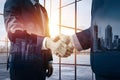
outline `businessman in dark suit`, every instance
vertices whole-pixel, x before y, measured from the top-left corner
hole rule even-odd
[[[8,32],[8,37],[11,43],[10,56],[8,60],[8,66],[10,69],[10,79],[13,80],[45,80],[46,75],[47,76],[49,77],[51,76],[53,71],[52,62],[52,56],[51,52],[57,51],[57,46],[61,45],[61,43],[59,41],[55,43],[49,38],[48,19],[47,13],[44,7],[40,4],[39,5],[39,0],[6,0],[4,8],[4,18],[7,34]],[[45,71],[48,70],[48,72]]]
[[[91,22],[91,27],[88,29],[84,30],[81,32],[79,32],[72,36],[66,36],[64,35],[60,36],[62,41],[63,39],[63,42],[65,38],[66,39],[70,41],[75,48],[79,51],[84,50],[91,48],[91,65],[92,69],[95,74],[96,78],[96,80],[120,80],[120,37],[119,39],[120,33],[120,1],[116,0],[92,0],[92,8],[91,15],[92,17]]]

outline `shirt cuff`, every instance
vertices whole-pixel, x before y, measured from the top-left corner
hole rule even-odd
[[[76,34],[72,36],[71,37],[71,41],[74,47],[79,51],[83,50],[83,49],[76,35]]]
[[[47,38],[46,36],[43,41],[42,48],[40,49],[44,50],[48,50],[46,46],[46,42]]]

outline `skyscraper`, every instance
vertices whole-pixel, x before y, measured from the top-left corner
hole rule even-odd
[[[113,46],[114,44],[114,49],[117,49],[119,44],[118,41],[119,43],[119,36],[118,35],[114,35],[114,39]]]
[[[108,24],[105,30],[105,45],[106,49],[109,49],[107,50],[112,49],[112,34],[113,36],[112,31],[112,27],[109,25]]]
[[[101,50],[105,50],[104,47],[105,43],[104,45],[104,40],[102,36],[100,39],[100,44]]]
[[[94,37],[95,35],[94,40],[94,51],[97,51],[98,49],[98,25],[95,24],[94,27]]]
[[[120,37],[118,40],[118,50],[120,50]]]

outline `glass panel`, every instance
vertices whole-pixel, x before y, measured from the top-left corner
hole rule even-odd
[[[81,51],[80,54],[77,55],[77,64],[83,64],[87,65],[85,64],[90,65],[90,55],[88,54],[84,54],[83,52],[83,55]]]
[[[7,42],[3,41],[0,41],[0,63],[6,63],[7,61]]]
[[[78,73],[77,78],[79,80],[92,80],[92,71],[90,66],[77,66],[77,75]],[[95,79],[94,78],[94,80],[95,80]]]
[[[62,80],[74,80],[74,65],[62,65],[62,71],[61,69],[62,75]]]
[[[5,40],[7,34],[6,33],[4,22],[3,17],[4,16],[0,15],[0,28],[1,26],[0,33],[0,40]]]
[[[4,4],[6,0],[0,0],[0,13],[3,13]]]
[[[74,21],[75,23],[75,16],[74,18],[75,14],[74,10],[75,12],[74,6],[76,5],[73,4],[71,5],[70,5],[66,7],[62,8],[61,24],[63,25],[68,26],[75,28],[73,27],[75,27],[74,23],[75,25]]]
[[[48,14],[49,20],[49,25],[50,33],[51,37],[54,37],[59,34],[59,7],[58,9],[59,5],[59,0],[55,1],[51,0],[47,0],[46,3],[46,9]]]
[[[73,29],[62,27],[61,28],[61,33],[67,35],[73,35],[75,32],[75,30]]]
[[[61,0],[61,2],[62,6],[66,5],[75,1],[76,0]]]
[[[39,3],[44,6],[44,0],[39,0]]]
[[[92,0],[83,0],[77,3],[78,4],[77,7],[78,12],[77,10],[78,14],[77,12],[78,15],[77,16],[77,27],[84,30],[85,29],[89,27],[90,27],[91,19],[91,8]]]

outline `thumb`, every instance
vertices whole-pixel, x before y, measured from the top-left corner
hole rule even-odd
[[[60,41],[60,36],[59,35],[53,38],[54,43],[55,41],[56,43],[59,39]]]
[[[63,34],[61,34],[53,38],[53,41],[56,42],[59,40],[61,40],[65,42],[69,41],[67,40],[68,38],[69,37]]]
[[[70,42],[70,36],[69,36],[62,34],[60,36],[60,40],[67,44],[71,43]]]

